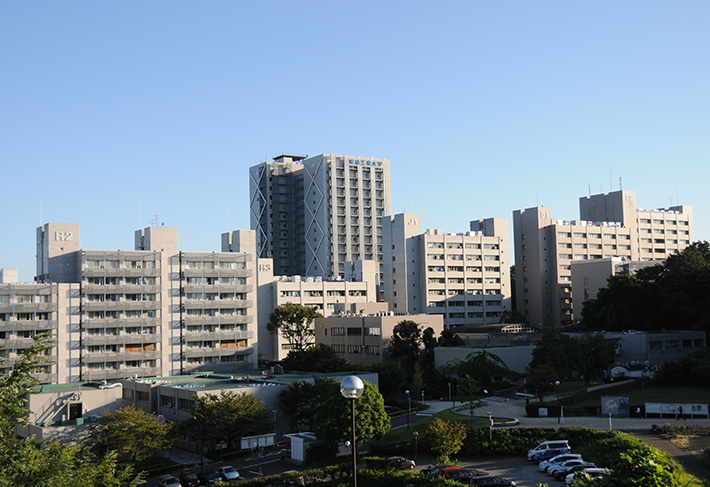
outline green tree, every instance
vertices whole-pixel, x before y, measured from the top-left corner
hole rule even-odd
[[[316,414],[314,431],[318,440],[326,444],[332,444],[350,439],[352,434],[351,429],[351,415],[350,400],[343,397],[338,386],[318,410]],[[389,432],[391,426],[390,419],[384,408],[384,399],[375,386],[367,381],[363,381],[365,388],[361,397],[355,400],[356,434],[356,441],[361,442],[371,438],[380,438]]]
[[[507,367],[504,361],[500,357],[485,350],[468,354],[466,361],[457,361],[454,365],[454,369],[459,377],[467,375],[472,377],[485,388],[490,388],[495,381],[517,379],[519,375]]]
[[[410,374],[413,372],[414,366],[417,363],[422,341],[420,325],[410,320],[403,320],[394,327],[387,350],[391,358],[398,361]]]
[[[580,369],[580,355],[579,342],[567,334],[557,331],[549,331],[543,335],[533,351],[533,358],[530,364],[532,368],[537,368],[545,364],[550,365],[555,371],[557,378],[563,378],[576,375]]]
[[[29,487],[50,485],[60,487],[134,487],[145,475],[134,475],[132,466],[118,466],[116,460],[116,452],[111,451],[100,457],[94,456],[92,452],[83,445],[65,446],[55,441],[36,441],[32,438],[20,439],[13,433],[16,425],[26,424],[30,412],[26,407],[26,397],[33,392],[33,386],[38,383],[31,373],[48,361],[44,354],[52,345],[49,334],[34,337],[33,345],[23,352],[8,375],[0,377],[0,487]]]
[[[645,448],[643,449],[632,449],[622,454],[619,462],[614,465],[609,474],[597,479],[591,479],[582,475],[575,479],[575,485],[601,487],[681,487],[689,484],[678,478],[673,466],[665,454],[661,454],[654,448]]]
[[[580,373],[588,384],[590,380],[602,377],[604,372],[607,368],[615,363],[616,359],[616,347],[614,342],[606,340],[602,334],[597,333],[595,334],[585,334],[577,338],[579,345],[580,355],[579,359],[580,367]]]
[[[466,342],[451,328],[444,328],[442,331],[438,340],[437,346],[442,347],[450,347],[465,346]]]
[[[559,379],[553,367],[548,364],[544,364],[537,366],[530,364],[525,369],[525,375],[528,392],[535,391],[541,401],[544,400],[544,394],[555,389],[554,382]]]
[[[442,419],[436,418],[431,423],[425,434],[425,437],[431,449],[437,454],[436,464],[447,464],[451,463],[450,457],[458,452],[461,448],[467,435],[466,429],[463,424],[456,422],[443,421]]]
[[[271,408],[265,408],[263,399],[256,397],[252,394],[221,390],[219,394],[207,394],[195,398],[195,405],[189,410],[193,417],[186,421],[186,427],[204,441],[210,439],[226,441],[229,447],[233,446],[238,438],[245,436],[251,436],[266,433],[272,430],[274,426],[272,418]]]
[[[286,304],[278,306],[275,309],[269,316],[269,321],[267,324],[267,331],[271,334],[280,333],[282,338],[287,341],[293,351],[304,351],[314,343],[314,319],[324,317],[313,307],[299,305],[288,302]]]
[[[482,405],[482,389],[478,383],[468,375],[466,375],[459,380],[458,393],[459,400],[467,404],[469,409],[470,419],[472,419],[474,415],[474,410]]]
[[[290,419],[292,430],[298,430],[313,431],[315,418],[317,411],[327,400],[334,392],[339,392],[339,388],[336,382],[329,379],[315,377],[313,381],[297,381],[293,382],[284,390],[280,393],[280,411]]]
[[[402,392],[406,389],[407,375],[405,371],[399,364],[391,362],[383,362],[371,365],[367,369],[368,371],[377,373],[379,378],[379,390],[387,402],[401,396]]]
[[[7,437],[14,437],[14,429],[16,425],[26,425],[30,412],[26,406],[27,401],[26,397],[32,392],[32,388],[40,383],[32,374],[43,364],[48,363],[49,359],[45,356],[45,352],[51,349],[54,344],[51,340],[51,335],[47,334],[33,336],[33,344],[22,352],[19,359],[14,363],[8,375],[0,376],[0,435]],[[7,360],[0,360],[0,364],[4,364]]]
[[[147,457],[150,451],[170,449],[177,439],[173,435],[174,423],[170,422],[161,423],[160,418],[152,413],[149,414],[133,405],[129,405],[120,409],[113,413],[105,411],[98,424],[90,431],[90,437],[94,442],[94,447],[97,452],[104,453],[112,450],[117,452],[130,454],[133,461],[140,461]]]
[[[314,372],[323,373],[340,372],[354,369],[347,361],[337,355],[329,346],[322,344],[318,344],[301,351],[290,350],[286,358],[281,361],[282,367],[287,370],[291,370],[303,372]]]
[[[527,323],[527,320],[523,314],[517,310],[513,309],[514,310],[506,310],[501,313],[501,317],[499,323],[503,324],[510,323],[523,323],[523,324]]]
[[[414,373],[412,377],[410,389],[413,399],[416,400],[421,397],[421,392],[425,387],[425,382],[422,374],[420,369],[417,364],[415,367]]]

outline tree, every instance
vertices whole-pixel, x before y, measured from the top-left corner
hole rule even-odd
[[[472,353],[467,356],[466,361],[456,361],[454,369],[459,377],[469,375],[473,378],[485,388],[491,388],[494,381],[503,380],[510,380],[517,379],[519,375],[507,367],[504,361],[500,357],[485,350]]]
[[[448,347],[465,346],[466,342],[451,328],[444,328],[441,333],[437,345],[440,347]]]
[[[575,375],[580,369],[580,358],[579,342],[575,339],[564,333],[557,331],[549,331],[543,335],[533,351],[533,358],[530,365],[533,369],[545,364],[550,365],[554,370],[557,377],[560,378],[569,377]]]
[[[616,347],[614,342],[607,341],[601,333],[594,334],[585,334],[577,338],[579,344],[580,356],[579,360],[580,366],[580,373],[588,384],[590,380],[602,377],[603,373],[609,366],[613,365],[616,359]]]
[[[326,444],[332,444],[350,439],[352,435],[351,428],[351,414],[350,401],[341,395],[339,387],[336,388],[317,411],[315,419],[315,427],[314,431],[318,440]],[[384,399],[375,386],[367,381],[363,381],[365,388],[361,397],[355,400],[356,435],[357,441],[361,442],[371,438],[380,438],[389,432],[391,427],[390,419],[384,408]]]
[[[601,487],[680,487],[690,484],[679,478],[676,470],[668,459],[667,454],[661,454],[654,448],[631,449],[621,455],[620,461],[614,465],[609,474],[593,480],[581,474],[579,481],[575,475],[575,485]]]
[[[514,310],[506,310],[501,313],[501,317],[499,323],[503,324],[510,323],[527,323],[527,320],[523,314],[517,310],[513,309]]]
[[[329,379],[315,377],[313,381],[296,381],[292,383],[284,390],[280,394],[280,408],[282,413],[290,418],[292,430],[298,430],[313,431],[315,418],[317,411],[327,400],[334,392],[339,392],[339,388],[336,382]]]
[[[328,346],[323,344],[319,344],[300,351],[290,350],[286,358],[281,361],[281,364],[284,369],[305,372],[317,372],[322,373],[339,372],[348,370],[352,370],[353,366],[348,364],[346,360],[337,356],[337,354]]]
[[[222,390],[218,395],[208,394],[195,398],[195,404],[189,411],[194,417],[186,421],[186,426],[197,436],[204,441],[210,439],[226,441],[229,447],[233,446],[236,440],[244,436],[249,436],[266,433],[272,430],[274,426],[272,418],[271,408],[264,408],[264,400],[248,393],[240,393]]]
[[[394,327],[387,350],[391,358],[398,361],[411,374],[415,365],[418,361],[418,357],[422,343],[420,325],[410,320],[403,320]]]
[[[48,358],[44,355],[46,351],[51,349],[54,344],[51,340],[51,335],[47,334],[33,336],[33,345],[22,352],[19,359],[13,365],[9,374],[0,378],[0,435],[14,437],[14,429],[16,425],[25,425],[31,412],[25,407],[27,402],[26,396],[33,392],[31,388],[39,384],[38,380],[31,374],[42,365],[49,362]],[[4,364],[7,360],[0,360],[0,364]]]
[[[287,341],[290,346],[291,350],[299,351],[303,351],[314,343],[314,328],[313,323],[315,319],[324,317],[313,307],[298,305],[288,302],[286,304],[278,306],[275,309],[269,316],[269,321],[267,324],[267,331],[271,334],[280,333],[283,339]]]
[[[105,453],[111,450],[121,453],[129,453],[133,461],[140,461],[147,457],[149,451],[170,449],[177,439],[172,435],[174,424],[170,422],[161,423],[160,418],[152,413],[147,413],[133,405],[129,405],[120,409],[113,413],[105,411],[97,426],[91,429],[90,438],[95,442],[94,447],[97,452]]]
[[[431,423],[425,434],[425,437],[431,449],[437,454],[436,464],[447,464],[451,463],[450,456],[456,453],[460,450],[467,435],[464,425],[460,423],[444,421],[439,418],[435,418]]]
[[[533,366],[532,363],[526,367],[525,372],[526,383],[528,391],[533,390],[537,393],[541,401],[544,400],[544,393],[554,390],[554,382],[558,380],[558,376],[550,364],[544,364],[537,366]]]
[[[18,439],[14,432],[15,425],[26,424],[30,411],[24,407],[26,403],[26,396],[33,392],[32,388],[38,381],[30,374],[40,366],[48,361],[44,354],[52,345],[49,335],[39,335],[34,338],[33,345],[23,352],[8,375],[0,377],[0,487],[6,487],[50,485],[60,487],[135,487],[144,476],[143,474],[135,475],[131,466],[118,466],[116,460],[116,452],[111,451],[97,458],[85,445],[64,446],[55,441],[36,441],[32,438]]]
[[[399,397],[406,388],[407,378],[407,374],[399,364],[390,362],[382,362],[369,366],[366,370],[377,373],[379,378],[379,391],[384,396],[387,401]]]
[[[474,410],[482,405],[482,389],[476,381],[472,379],[469,375],[466,375],[460,379],[459,383],[458,392],[459,400],[467,404],[469,409],[470,419],[472,419],[474,415]]]

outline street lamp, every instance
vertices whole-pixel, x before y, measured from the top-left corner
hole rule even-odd
[[[556,380],[554,384],[556,388],[557,402],[558,407],[559,409],[559,391],[560,381],[558,380]],[[561,419],[561,413],[558,409],[558,424],[560,423]]]
[[[355,400],[359,398],[364,392],[364,385],[361,379],[356,376],[349,376],[342,380],[340,387],[340,391],[344,398],[351,400],[352,439],[353,469],[353,487],[357,487],[357,463],[356,458],[357,452],[356,441],[355,418]]]
[[[411,394],[409,390],[405,390],[405,392],[407,396],[408,401],[407,420],[407,429],[409,429],[410,425],[410,417],[409,417],[411,409]]]

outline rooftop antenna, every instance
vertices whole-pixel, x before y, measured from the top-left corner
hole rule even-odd
[[[540,207],[539,206],[539,194],[540,193],[536,192],[536,206]]]
[[[591,196],[591,185],[588,185],[588,194],[590,198]]]
[[[154,207],[154,216],[150,221],[151,226],[155,226],[155,227],[159,226],[159,209],[158,207]]]
[[[619,183],[620,191],[623,190],[622,185],[622,177],[619,177]]]

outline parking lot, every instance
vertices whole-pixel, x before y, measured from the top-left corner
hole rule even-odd
[[[538,465],[523,458],[519,460],[506,460],[475,462],[463,462],[459,465],[463,468],[473,468],[485,471],[493,475],[514,481],[518,487],[534,487],[539,483],[547,483],[552,487],[556,485],[563,486],[564,482],[557,481],[552,477],[538,470]]]

